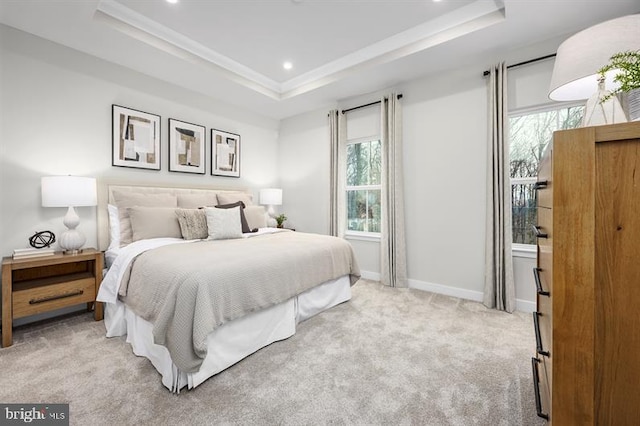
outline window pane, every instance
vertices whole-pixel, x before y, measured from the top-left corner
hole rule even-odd
[[[510,178],[537,177],[540,160],[555,130],[574,128],[580,125],[584,111],[584,106],[578,106],[534,113],[510,118]],[[513,242],[523,244],[536,244],[536,239],[531,225],[537,224],[536,195],[532,184],[519,184],[512,184],[512,224]]]
[[[540,160],[546,147],[551,140],[555,130],[574,128],[580,125],[584,111],[584,106],[577,106],[513,117],[509,119],[510,131],[510,177],[536,177]]]
[[[584,106],[577,106],[564,109],[560,111],[560,122],[558,128],[561,129],[570,129],[579,127],[581,123],[584,113]]]
[[[370,144],[370,185],[379,185],[381,182],[381,167],[382,163],[381,158],[382,153],[381,150],[381,141],[372,141]]]
[[[368,220],[367,227],[368,232],[374,232],[378,233],[381,232],[381,190],[368,190],[368,212],[367,216]]]
[[[536,244],[536,239],[532,228],[537,222],[536,199],[536,192],[534,189],[534,184],[512,184],[512,223],[513,243],[526,244]]]
[[[354,186],[356,177],[357,161],[356,144],[348,144],[347,147],[347,175],[346,184],[349,186]]]
[[[347,211],[348,215],[347,222],[347,229],[352,231],[371,232],[379,233],[381,225],[381,206],[380,202],[381,196],[381,190],[347,190]]]
[[[370,157],[369,142],[362,142],[364,143],[349,144],[347,147],[347,186],[356,186],[367,185],[369,182],[369,171]]]
[[[550,111],[545,112],[510,118],[510,177],[528,177],[537,176],[538,166],[543,152],[547,145],[551,139],[553,131],[557,130],[558,115],[558,111]]]
[[[351,190],[347,192],[347,229],[355,231],[365,231],[367,218],[366,216],[367,206],[366,190]]]

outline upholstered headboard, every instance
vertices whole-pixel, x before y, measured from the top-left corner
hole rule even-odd
[[[149,194],[170,194],[174,195],[187,194],[194,194],[209,195],[242,193],[247,195],[252,198],[253,194],[250,190],[242,189],[219,189],[203,187],[184,187],[152,186],[147,184],[143,185],[129,185],[106,182],[99,182],[98,187],[98,207],[97,212],[98,236],[98,246],[100,250],[106,250],[109,245],[109,222],[107,205],[115,203],[113,195],[114,191],[130,193]]]

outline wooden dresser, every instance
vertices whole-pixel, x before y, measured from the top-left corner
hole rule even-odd
[[[623,124],[591,127],[556,132],[541,164],[537,185],[538,191],[538,263],[534,271],[537,289],[537,311],[533,314],[536,336],[536,356],[532,361],[538,415],[558,425],[640,425],[640,122]]]

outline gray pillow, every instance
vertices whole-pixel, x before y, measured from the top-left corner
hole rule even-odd
[[[200,239],[208,239],[208,229],[205,209],[176,209],[175,213],[177,217],[183,238],[187,240]]]
[[[148,207],[131,207],[127,209],[131,224],[132,234],[132,241],[136,241],[145,239],[169,237],[178,238],[182,238],[182,234],[180,228],[175,212],[176,208]]]
[[[251,230],[259,228],[263,228],[267,227],[266,211],[264,206],[256,205],[251,206],[246,206],[244,210],[244,214],[248,225]]]
[[[128,192],[113,191],[114,204],[118,207],[118,211],[120,224],[120,246],[124,246],[132,242],[132,232],[131,223],[127,208],[139,206],[142,207],[177,207],[177,199],[175,195],[167,194],[148,194]]]

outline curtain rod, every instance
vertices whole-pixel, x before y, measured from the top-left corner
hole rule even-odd
[[[344,114],[351,111],[379,104],[382,102],[380,101],[376,101],[367,104],[358,106],[343,110],[341,111],[343,115]],[[397,99],[402,99],[403,95],[402,94],[398,94],[397,97]]]
[[[555,57],[556,56],[555,52],[554,54],[551,54],[533,59],[507,66],[507,70],[508,69],[521,66],[551,58]],[[486,76],[490,74],[490,71],[486,70],[483,72],[483,76]]]

